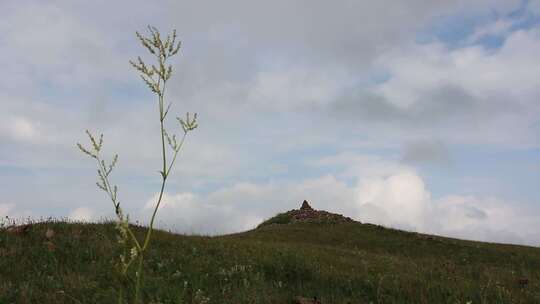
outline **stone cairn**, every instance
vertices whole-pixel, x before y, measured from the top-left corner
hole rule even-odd
[[[325,211],[320,210],[316,210],[312,208],[307,200],[304,200],[300,208],[300,209],[291,210],[289,212],[292,216],[294,222],[310,221],[323,222],[353,222],[353,220],[340,214],[336,214]]]

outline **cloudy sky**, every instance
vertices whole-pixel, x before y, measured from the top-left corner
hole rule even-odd
[[[75,142],[86,142],[84,129],[105,133],[105,156],[120,155],[118,167],[111,177],[119,187],[120,201],[134,220],[147,221],[160,184],[160,136],[156,101],[127,61],[145,53],[133,33],[151,24],[165,33],[176,27],[183,44],[166,96],[173,104],[172,113],[199,112],[200,127],[190,134],[167,188],[164,205],[158,216],[160,227],[181,232],[212,234],[247,230],[277,213],[298,207],[305,198],[316,208],[345,214],[358,220],[409,230],[477,240],[540,245],[540,61],[540,1],[485,0],[337,1],[33,1],[2,0],[0,4],[0,110],[0,216],[41,218],[48,217],[94,220],[114,217],[112,205],[95,185],[95,163],[77,151]],[[181,129],[171,122],[168,129]]]

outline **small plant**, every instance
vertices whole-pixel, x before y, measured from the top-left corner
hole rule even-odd
[[[165,104],[164,98],[166,85],[172,74],[173,66],[167,64],[169,58],[177,54],[182,43],[176,41],[177,36],[175,30],[163,40],[156,27],[147,26],[150,33],[148,37],[136,32],[139,41],[156,60],[156,64],[147,65],[140,57],[130,63],[140,74],[141,78],[148,87],[157,97],[161,132],[162,166],[159,171],[162,181],[159,195],[152,214],[149,227],[143,239],[139,240],[129,225],[129,216],[123,213],[118,196],[118,187],[110,182],[109,176],[116,165],[118,160],[118,154],[114,155],[110,163],[103,159],[101,153],[103,145],[103,133],[96,137],[90,131],[86,131],[91,143],[90,149],[77,142],[78,148],[96,161],[98,180],[95,184],[107,194],[113,205],[117,219],[118,241],[123,248],[123,252],[120,256],[119,269],[124,281],[134,285],[134,292],[133,299],[135,303],[141,303],[141,285],[144,267],[144,258],[149,246],[154,228],[155,219],[162,200],[167,180],[169,176],[188,133],[198,127],[196,114],[191,116],[188,112],[184,119],[176,117],[183,132],[182,138],[178,141],[175,134],[169,135],[164,126],[164,122],[171,107],[171,103]],[[119,290],[119,303],[125,303],[124,298],[131,298],[124,294],[125,285]],[[135,280],[130,279],[132,265],[135,265]],[[171,158],[167,158],[168,154],[172,154]],[[166,149],[166,142],[170,150]]]

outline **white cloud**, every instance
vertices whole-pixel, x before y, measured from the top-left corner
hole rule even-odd
[[[15,141],[32,143],[39,142],[40,138],[38,128],[35,124],[25,117],[17,116],[19,117],[13,117],[4,122],[3,121],[3,126],[0,126],[0,133],[7,133],[6,135]]]
[[[177,194],[165,194],[163,200],[158,217],[157,222],[160,227],[187,233],[214,234],[219,233],[228,233],[246,230],[252,228],[263,220],[256,215],[251,214],[249,210],[239,211],[234,201],[228,201],[221,204],[211,201],[203,201],[202,198],[192,193],[181,193]],[[147,201],[144,210],[140,216],[141,218],[150,216],[158,197],[157,193],[156,195]]]
[[[540,110],[537,97],[540,93],[540,67],[531,64],[540,52],[540,30],[536,29],[520,30],[508,34],[502,48],[495,50],[487,50],[480,46],[470,46],[452,50],[439,43],[435,43],[424,45],[412,44],[381,55],[378,62],[386,68],[391,77],[388,81],[374,87],[372,93],[393,105],[404,117],[408,116],[416,121],[430,121],[428,134],[442,136],[446,141],[462,144],[478,143],[521,146],[537,146],[539,143],[533,127],[537,123]]]
[[[20,222],[24,222],[33,215],[29,210],[23,209],[22,209],[15,204],[16,203],[0,203],[0,223],[7,217],[10,221]]]
[[[474,43],[478,42],[478,40],[483,38],[487,36],[494,36],[503,37],[510,33],[513,22],[507,19],[500,19],[495,22],[485,25],[476,29],[467,39],[468,43]]]
[[[540,1],[538,0],[531,0],[526,4],[528,4],[527,8],[534,13],[538,15],[540,15]]]
[[[355,204],[358,210],[354,217],[363,221],[374,222],[385,225],[421,231],[425,231],[426,227],[425,219],[430,207],[430,194],[425,188],[424,182],[418,175],[413,172],[398,172],[386,178],[373,178],[363,179],[359,181],[355,188]]]
[[[241,183],[203,195],[198,195],[187,192],[176,194],[166,194],[158,218],[161,226],[178,231],[216,234],[237,232],[253,228],[265,218],[298,207],[303,199],[309,200],[316,209],[322,209],[343,214],[358,220],[408,230],[476,240],[531,244],[540,244],[540,235],[530,231],[537,231],[539,220],[537,213],[521,210],[518,204],[498,199],[458,195],[446,196],[439,199],[433,199],[422,178],[414,170],[394,163],[393,170],[389,169],[393,161],[381,161],[382,165],[378,165],[373,159],[365,156],[347,154],[336,159],[349,157],[351,165],[356,161],[366,164],[365,159],[370,159],[372,168],[382,168],[378,175],[374,169],[367,175],[358,170],[356,182],[349,185],[330,175],[299,181],[292,181],[284,183]],[[147,203],[144,214],[148,214],[158,197],[154,196]]]
[[[432,231],[444,233],[446,235],[461,238],[488,241],[540,245],[540,233],[537,232],[539,228],[540,219],[536,212],[530,208],[511,201],[505,201],[491,197],[463,196],[452,195],[444,197],[438,200],[433,203],[433,217],[431,220]]]
[[[76,221],[81,221],[86,222],[90,221],[94,219],[94,211],[86,207],[79,207],[71,212],[68,217],[70,219]]]
[[[86,87],[100,79],[113,79],[117,80],[126,75],[123,61],[118,60],[119,51],[114,50],[117,46],[112,38],[104,33],[98,31],[94,25],[79,17],[75,11],[68,7],[51,3],[29,2],[12,5],[8,4],[3,7],[4,14],[0,24],[0,30],[5,33],[2,37],[0,49],[4,54],[11,54],[0,59],[8,74],[16,76],[3,85],[16,90],[22,88],[16,86],[21,82],[26,83],[24,76],[35,81],[34,86],[40,85],[38,81],[45,82],[63,89],[79,86]]]
[[[347,202],[347,198],[352,197],[352,193],[343,182],[339,181],[332,176],[324,176],[318,178],[306,180],[296,183],[274,182],[255,184],[257,183],[239,183],[202,195],[186,192],[175,194],[165,193],[158,215],[158,222],[161,227],[178,231],[192,233],[217,234],[237,232],[253,228],[264,220],[282,212],[298,207],[303,200],[317,197],[317,207],[344,213],[348,206],[336,204],[336,200],[340,202]],[[158,196],[157,194],[148,200],[143,211],[137,216],[147,222]]]
[[[14,204],[6,203],[2,204],[0,204],[0,218],[3,218],[7,216],[10,217],[12,216],[12,212],[14,211]]]
[[[338,177],[352,178],[386,178],[398,172],[407,172],[414,171],[414,167],[397,162],[397,156],[395,159],[389,158],[384,158],[380,156],[369,154],[359,154],[348,151],[330,156],[322,157],[318,159],[306,162],[310,165],[316,167],[325,167],[327,168],[336,167],[341,169]]]
[[[307,67],[294,66],[283,68],[276,68],[266,71],[262,71],[257,74],[248,94],[248,98],[252,103],[257,104],[261,107],[273,110],[292,110],[300,108],[306,108],[322,106],[339,97],[340,93],[351,81],[352,75],[348,75],[346,71],[329,68],[315,68]],[[320,73],[321,70],[325,70],[325,73]]]

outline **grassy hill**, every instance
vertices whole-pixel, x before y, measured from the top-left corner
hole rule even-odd
[[[473,242],[400,231],[333,217],[296,219],[298,213],[291,211],[272,218],[253,230],[242,233],[216,237],[186,236],[159,231],[155,235],[149,256],[144,281],[145,303],[292,303],[295,296],[316,297],[324,303],[540,303],[540,248]],[[9,232],[5,229],[0,231],[0,303],[115,303],[118,278],[113,269],[119,255],[114,224],[87,224],[58,222],[35,223],[23,231]],[[136,232],[143,236],[145,227],[137,227]]]

